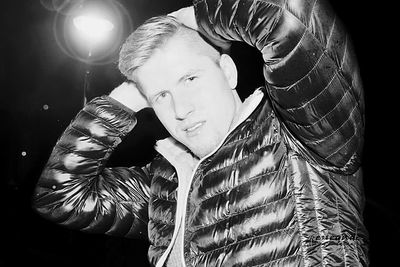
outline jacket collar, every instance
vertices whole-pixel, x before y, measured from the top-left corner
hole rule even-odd
[[[264,93],[261,88],[257,88],[251,95],[245,99],[237,115],[232,124],[232,126],[230,132],[231,132],[236,128],[251,115],[258,106],[262,100],[263,96],[264,98]]]

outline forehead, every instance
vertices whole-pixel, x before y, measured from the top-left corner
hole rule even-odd
[[[161,47],[155,50],[153,54],[141,67],[136,70],[135,78],[143,88],[145,92],[150,89],[157,87],[170,85],[170,83],[177,82],[179,78],[191,71],[210,68],[210,64],[215,64],[210,54],[200,48],[184,38],[174,37],[169,40]]]

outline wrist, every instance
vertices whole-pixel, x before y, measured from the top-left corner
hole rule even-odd
[[[145,98],[139,91],[133,83],[124,82],[112,91],[108,96],[126,107],[134,112],[137,112],[149,106],[146,99]]]
[[[113,105],[116,106],[125,111],[131,115],[134,115],[137,111],[132,110],[132,109],[125,105],[121,102],[110,95],[106,96],[103,97]]]

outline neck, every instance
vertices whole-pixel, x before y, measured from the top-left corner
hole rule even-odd
[[[235,127],[240,123],[243,121],[251,114],[261,101],[264,95],[262,91],[258,89],[243,102],[242,102],[237,94],[237,100],[238,98],[237,106],[237,110],[234,118],[231,125],[230,130]]]
[[[243,107],[243,103],[238,94],[235,89],[233,93],[235,104],[235,115],[232,121],[230,128],[231,129],[235,126],[237,122],[240,117],[240,115],[242,112]]]

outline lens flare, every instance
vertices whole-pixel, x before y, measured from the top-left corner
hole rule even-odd
[[[69,4],[64,4],[65,8],[61,11],[57,12],[54,20],[53,29],[54,35],[58,45],[64,53],[73,58],[91,65],[101,65],[116,61],[118,57],[118,51],[124,39],[131,31],[133,27],[130,14],[123,5],[115,0],[94,0],[90,1],[76,0],[63,0]]]
[[[74,26],[78,29],[81,38],[92,46],[103,41],[108,38],[108,34],[115,26],[109,21],[105,19],[97,17],[93,15],[82,15],[74,18],[73,21]]]

